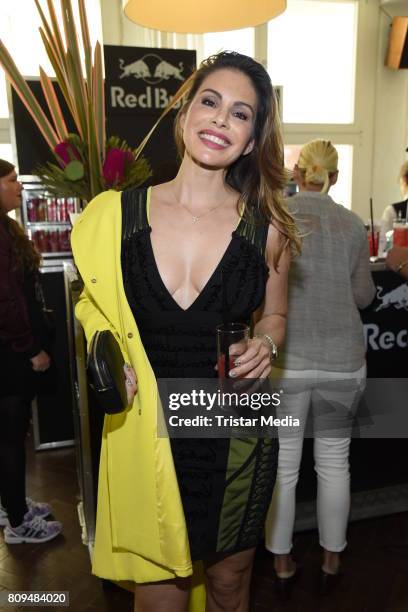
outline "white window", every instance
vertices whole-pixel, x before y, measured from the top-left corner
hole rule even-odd
[[[13,154],[12,147],[10,143],[0,143],[0,159],[3,159],[8,161],[12,163],[18,163],[16,162],[18,161],[13,158]]]
[[[200,61],[220,51],[225,50],[237,51],[238,52],[253,57],[254,55],[254,28],[245,28],[245,29],[222,32],[203,34],[203,57],[197,59]]]
[[[4,71],[0,67],[0,118],[6,118],[9,116],[9,112],[7,102],[6,80],[5,79]]]
[[[288,0],[287,11],[268,23],[268,69],[274,84],[283,86],[283,122],[288,123],[318,123],[345,124],[354,122],[354,94],[357,12],[357,3],[353,1],[341,2],[314,0]]]
[[[41,20],[33,0],[13,0],[13,2],[0,2],[0,37],[5,45],[23,76],[39,76],[39,65],[41,65],[49,76],[53,76],[54,72],[46,54],[38,28],[41,26]],[[96,39],[100,38],[101,27],[100,4],[99,0],[85,0],[90,34],[92,44]],[[0,68],[0,117],[8,117],[8,112],[4,73]],[[53,2],[62,30],[63,29],[59,3]],[[79,21],[77,3],[73,2],[74,15],[79,28]],[[46,15],[48,15],[45,2],[41,4]]]

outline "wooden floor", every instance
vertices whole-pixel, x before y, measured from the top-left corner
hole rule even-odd
[[[349,531],[349,546],[343,557],[344,575],[334,594],[329,597],[319,597],[315,591],[320,552],[315,532],[297,534],[295,544],[295,554],[303,566],[303,572],[289,602],[279,605],[274,592],[273,558],[260,547],[257,555],[252,585],[251,612],[268,612],[284,610],[290,612],[408,612],[408,548],[395,549],[386,547],[404,542],[408,543],[408,513],[363,521],[351,525]],[[74,453],[71,448],[37,453],[29,452],[28,492],[34,499],[50,502],[54,509],[54,516],[64,523],[63,535],[51,542],[39,545],[24,544],[7,546],[0,535],[0,590],[61,590],[70,592],[70,609],[74,612],[131,612],[133,608],[131,594],[116,587],[110,587],[91,575],[88,550],[81,542],[76,506],[78,499]],[[3,611],[31,609],[26,607],[0,606]],[[44,607],[39,609],[60,610],[65,608]]]

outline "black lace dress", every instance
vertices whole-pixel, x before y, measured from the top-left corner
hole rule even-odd
[[[153,254],[147,211],[147,190],[138,189],[124,192],[122,196],[122,267],[126,294],[139,329],[144,347],[157,378],[211,378],[217,375],[214,368],[216,362],[215,327],[226,320],[249,323],[251,315],[260,305],[264,297],[268,271],[264,256],[267,233],[267,223],[251,225],[242,218],[221,260],[202,291],[189,308],[183,309],[175,302],[162,281]],[[277,438],[253,439],[171,439],[171,445],[188,531],[192,560],[213,558],[215,554],[237,552],[255,546],[262,531],[276,476],[278,445]]]

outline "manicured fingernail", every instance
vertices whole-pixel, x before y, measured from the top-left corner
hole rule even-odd
[[[229,372],[229,376],[234,377],[238,374],[237,373],[235,370],[230,370]]]
[[[241,365],[241,361],[237,359],[237,360],[234,361],[234,365],[236,366],[240,366]]]

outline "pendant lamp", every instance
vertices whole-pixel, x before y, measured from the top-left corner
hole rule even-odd
[[[199,34],[203,33],[224,31],[252,27],[266,22],[280,14],[286,9],[286,0],[203,0],[199,2],[191,0],[123,0],[125,15],[134,22],[148,28],[168,32]]]

